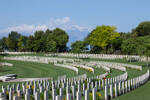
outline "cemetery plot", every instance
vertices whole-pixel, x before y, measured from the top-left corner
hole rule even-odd
[[[129,93],[144,85],[149,79],[149,69],[145,67],[143,68],[139,63],[138,65],[129,63],[112,62],[108,61],[108,62],[104,61],[80,59],[80,58],[84,58],[93,57],[92,54],[83,55],[85,54],[79,55],[72,55],[77,58],[64,58],[59,55],[59,57],[29,56],[9,56],[4,58],[7,62],[13,64],[13,67],[5,67],[5,72],[0,73],[2,75],[12,72],[17,74],[19,78],[10,82],[21,81],[18,83],[9,83],[9,85],[2,85],[2,90],[0,96],[1,99],[11,99],[16,100],[20,99],[31,100],[31,99],[36,100],[108,100],[112,99],[117,98],[127,93]],[[109,55],[94,55],[94,57],[100,57],[107,58]],[[114,59],[119,56],[114,56],[113,60]],[[70,57],[70,53],[66,56]]]
[[[124,94],[136,89],[148,81],[149,77],[149,71],[148,69],[146,73],[142,75],[129,80],[127,80],[127,73],[121,74],[123,75],[118,76],[108,79],[100,79],[99,77],[91,78],[74,79],[72,78],[63,79],[51,81],[50,82],[46,80],[40,81],[34,81],[22,83],[18,83],[17,85],[14,84],[10,86],[11,85],[7,85],[7,87],[2,86],[2,92],[0,96],[0,98],[5,99],[7,98],[10,99],[12,98],[16,100],[16,99],[23,98],[26,100],[30,100],[32,98],[38,100],[42,99],[46,100],[50,99],[55,100],[61,100],[63,99],[72,100],[74,99],[79,100],[83,99],[88,100],[91,98],[93,99],[91,100],[99,100],[104,98],[106,100],[117,97]],[[8,93],[8,94],[6,93],[7,91]],[[42,95],[44,96],[39,96]]]
[[[65,57],[80,58],[89,58],[104,59],[125,59],[129,61],[133,61],[131,60],[136,61],[140,61],[147,62],[147,60],[150,61],[150,58],[147,59],[147,57],[143,56],[127,55],[119,55],[109,54],[111,55],[107,54],[85,54],[79,53],[81,54],[67,53],[57,53],[53,54],[45,54],[45,56],[52,56],[56,55],[54,56]]]

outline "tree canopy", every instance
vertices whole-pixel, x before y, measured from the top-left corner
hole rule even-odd
[[[24,51],[41,52],[60,52],[65,51],[67,47],[66,45],[69,39],[69,37],[67,33],[63,30],[59,28],[55,28],[57,29],[51,30],[47,29],[45,32],[40,30],[35,32],[34,35],[26,36],[24,36],[18,33],[13,31],[9,34],[7,38],[4,38],[0,39],[0,49],[1,51],[5,49],[8,49],[10,51]]]
[[[90,45],[97,46],[103,48],[107,46],[110,42],[120,36],[118,32],[116,32],[116,27],[112,26],[107,26],[103,25],[101,26],[97,26],[96,29],[93,30],[90,34],[88,38],[89,40]]]
[[[75,41],[75,42],[71,44],[71,49],[73,53],[82,53],[86,51],[88,49],[86,48],[87,44],[83,41]]]
[[[145,22],[141,22],[136,28],[132,30],[132,33],[137,36],[143,36],[150,35],[150,21],[143,21]]]
[[[122,51],[124,54],[128,54],[131,55],[129,54],[134,55],[146,55],[144,56],[148,55],[147,56],[149,55],[148,51],[150,50],[150,37],[148,36],[144,36],[146,37],[137,37],[136,39],[134,38],[130,38],[126,40],[124,40],[121,46]]]
[[[18,32],[12,31],[8,36],[7,41],[6,39],[6,43],[9,49],[12,50],[17,51],[18,47],[17,44],[20,37],[21,36]]]

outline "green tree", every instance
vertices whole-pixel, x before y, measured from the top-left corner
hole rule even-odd
[[[47,41],[46,48],[46,52],[56,52],[57,50],[56,45],[57,45],[55,41]]]
[[[121,49],[122,53],[130,55],[131,54],[132,55],[136,55],[137,54],[136,49],[138,44],[137,43],[135,39],[131,38],[128,39],[123,41],[122,46],[121,44]]]
[[[53,30],[51,30],[47,29],[45,32],[41,31],[36,31],[34,34],[34,36],[29,36],[27,42],[27,47],[29,51],[40,52],[54,52],[59,51],[57,52],[63,51],[66,47],[66,45],[68,41],[69,37],[66,32],[61,29],[57,28]]]
[[[136,28],[132,30],[132,34],[135,36],[143,36],[150,35],[150,21],[143,21],[145,22],[141,22]]]
[[[20,36],[20,38],[18,40],[17,47],[18,45],[18,50],[21,51],[26,51],[27,47],[26,44],[27,46],[27,41],[28,37],[24,36]]]
[[[33,50],[36,52],[40,52],[41,51],[42,52],[44,47],[45,47],[44,41],[45,41],[42,37],[44,36],[44,32],[42,31],[36,31],[34,34],[34,39],[33,46]]]
[[[27,45],[26,46],[27,50],[33,52],[34,50],[33,51],[34,45],[34,37],[33,36],[29,36],[27,40]]]
[[[108,48],[107,53],[110,54],[120,54],[121,52],[121,45],[123,40],[119,37],[115,39],[110,42],[109,45],[108,44],[106,48]]]
[[[119,37],[119,38],[116,39],[111,42],[113,50],[113,51],[120,50],[121,50],[121,45],[123,40]]]
[[[53,30],[52,37],[53,41],[55,41],[57,45],[56,44],[57,52],[61,52],[65,50],[66,49],[66,45],[69,39],[69,37],[67,33],[63,30],[58,28],[57,28]]]
[[[120,36],[121,39],[124,40],[131,38],[132,38],[132,34],[129,32],[125,33],[127,32],[119,32]]]
[[[6,37],[2,37],[4,38],[0,39],[0,50],[1,52],[8,49],[6,42],[7,38]]]
[[[143,52],[144,56],[146,56],[147,60],[147,68],[149,65],[149,59],[148,59],[150,56],[150,36],[145,36],[147,37],[142,37],[143,39],[141,40],[144,40],[140,42],[142,42],[142,46],[144,47]]]
[[[70,50],[74,53],[81,53],[86,52],[84,51],[88,48],[86,48],[87,44],[83,41],[77,41],[73,43],[72,42],[71,47],[72,49]]]
[[[107,47],[106,49],[105,47],[110,44],[110,42],[120,36],[118,32],[116,32],[116,27],[112,26],[107,26],[103,25],[101,26],[97,26],[96,29],[95,29],[90,33],[88,38],[89,42],[90,45],[100,47],[103,49],[105,48],[107,53]]]
[[[143,37],[131,38],[123,41],[123,42],[121,46],[122,52],[125,54],[140,55],[141,56],[146,55],[144,56],[148,55],[147,52],[148,54],[148,50],[150,50],[150,37],[149,36],[145,36]]]
[[[18,39],[19,39],[21,35],[17,32],[12,31],[8,36],[8,37],[6,42],[9,49],[10,50],[17,51],[18,47],[17,45]]]
[[[53,31],[48,29],[45,31],[45,37],[48,39],[52,40],[52,35]],[[51,38],[50,39],[50,37],[51,37]]]
[[[46,52],[56,52],[58,50],[56,49],[57,43],[54,41],[53,36],[53,31],[48,29],[45,31],[46,43]]]

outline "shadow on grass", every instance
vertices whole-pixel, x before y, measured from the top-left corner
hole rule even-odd
[[[8,56],[8,54],[0,54],[0,56]]]
[[[13,70],[11,70],[1,70],[0,72],[9,72]]]

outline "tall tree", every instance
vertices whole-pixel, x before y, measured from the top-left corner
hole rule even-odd
[[[145,55],[145,56],[149,54],[148,51],[149,49],[150,51],[150,38],[149,40],[150,37],[149,36],[146,36],[142,37],[138,37],[135,39],[136,38],[131,38],[124,40],[121,46],[122,52],[122,53],[127,54],[138,55],[142,56]]]
[[[104,49],[107,45],[109,45],[110,42],[120,36],[118,32],[116,32],[116,27],[112,26],[107,26],[103,25],[101,26],[97,26],[96,29],[95,29],[90,33],[88,38],[90,45],[100,47]],[[107,49],[106,50],[107,52]]]
[[[26,46],[27,50],[33,52],[34,51],[33,47],[34,49],[34,37],[33,36],[29,36],[27,40],[27,45]]]
[[[6,37],[2,37],[4,38],[0,39],[0,51],[3,51],[8,49],[6,42],[7,38]]]
[[[136,28],[132,30],[132,34],[135,36],[143,36],[150,35],[150,21],[143,21],[145,22],[141,22]]]
[[[67,33],[63,30],[59,28],[57,28],[53,30],[53,33],[52,37],[54,41],[55,41],[57,45],[56,44],[57,52],[61,52],[65,50],[66,49],[66,45],[69,39],[69,37]]]
[[[18,32],[12,31],[8,36],[8,37],[6,42],[9,49],[10,50],[17,51],[18,47],[17,44],[18,40],[20,37],[21,36]]]
[[[134,50],[136,50],[138,44],[137,43],[135,40],[136,39],[130,38],[128,39],[123,41],[122,45],[121,46],[122,53],[130,55],[131,54],[132,55],[136,55],[138,53]]]
[[[107,46],[109,53],[116,53],[114,54],[118,53],[117,54],[120,53],[121,53],[121,46],[123,39],[119,37],[111,41],[109,45]]]
[[[24,36],[20,36],[20,38],[18,40],[17,47],[18,45],[18,50],[21,51],[26,51],[27,47],[26,44],[27,46],[27,41],[28,37]]]
[[[43,51],[43,48],[45,44],[44,43],[44,39],[42,37],[44,36],[44,32],[40,30],[41,31],[36,31],[34,34],[34,40],[33,45],[34,43],[33,47],[34,45],[33,49],[36,53],[37,52]]]
[[[56,52],[57,51],[56,47],[57,45],[53,38],[53,31],[48,29],[45,31],[46,42],[46,46],[45,49],[46,47],[45,51],[48,52]]]
[[[48,52],[56,52],[57,50],[56,45],[57,45],[55,41],[47,41],[46,47],[45,51]]]

